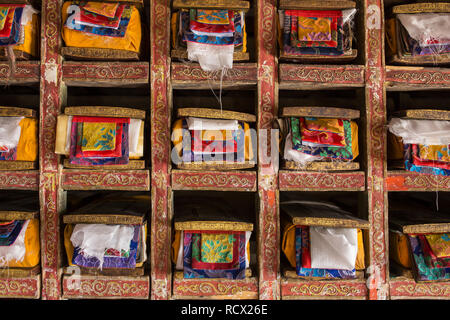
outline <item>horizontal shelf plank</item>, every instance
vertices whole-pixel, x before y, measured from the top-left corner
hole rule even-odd
[[[40,79],[40,62],[36,61],[16,61],[16,69],[14,73],[8,77],[10,70],[10,64],[6,61],[0,61],[0,84],[24,84],[39,83]]]
[[[279,64],[279,89],[291,90],[332,88],[339,87],[363,87],[365,83],[364,77],[365,71],[364,66],[358,65],[314,65],[292,64]]]
[[[39,170],[27,170],[25,171],[0,171],[0,190],[4,190],[8,189],[13,190],[39,190]]]
[[[450,88],[450,69],[446,68],[408,67],[398,66],[386,66],[386,89],[391,91],[402,90],[418,90],[442,88]]]
[[[207,108],[179,108],[177,111],[177,117],[193,117],[213,119],[220,119],[235,120],[247,122],[256,122],[256,116],[252,114],[233,111],[226,110],[222,110]]]
[[[82,223],[93,224],[112,224],[135,225],[142,224],[146,218],[143,216],[137,216],[133,215],[121,214],[108,213],[106,208],[104,213],[79,213],[65,214],[63,217],[63,222],[67,224],[78,224]]]
[[[130,61],[138,61],[140,54],[137,52],[125,50],[104,48],[82,47],[61,47],[61,54],[66,58],[78,60],[92,60],[115,61],[119,60]]]
[[[174,273],[173,282],[173,294],[172,298],[177,299],[258,299],[258,281],[256,277],[251,277],[244,279],[235,280],[231,279],[183,279],[183,272],[178,271]]]
[[[29,268],[6,268],[4,267],[0,268],[0,278],[26,278],[35,276],[39,274],[40,274],[40,267],[38,264],[37,266]]]
[[[294,171],[280,170],[279,175],[279,187],[280,191],[365,191],[365,174],[363,171],[343,172],[320,172]]]
[[[104,276],[111,277],[124,276],[133,277],[140,276],[144,276],[145,272],[144,267],[130,268],[108,268],[98,269],[100,268],[87,267],[69,266],[63,268],[64,274],[69,275],[73,274],[74,268],[79,268],[80,272],[80,275]]]
[[[450,119],[450,111],[448,110],[426,109],[411,109],[407,110],[400,110],[393,113],[393,115],[399,117],[403,117],[413,119],[438,120],[442,120],[449,121]]]
[[[77,299],[81,298],[94,299],[148,299],[150,286],[149,280],[149,276],[134,277],[116,276],[118,277],[108,276],[86,276],[64,275],[62,281],[63,299]]]
[[[215,9],[221,9],[236,10],[240,9],[247,10],[251,7],[249,1],[237,0],[217,0],[213,1],[209,0],[173,0],[172,7],[176,9],[185,8],[192,8]]]
[[[395,300],[396,299],[446,299],[446,300],[450,299],[450,282],[446,281],[442,282],[415,282],[413,279],[405,277],[398,277],[394,278],[391,278],[389,282],[390,294],[391,299]]]
[[[424,13],[428,12],[431,13],[446,13],[450,12],[450,4],[442,2],[440,3],[433,3],[429,2],[427,3],[418,3],[398,5],[392,8],[392,12],[395,14],[403,14],[420,13]]]
[[[227,172],[213,171],[199,171],[177,170],[172,170],[172,190],[205,190],[228,191],[251,191],[253,192],[257,190],[257,176],[256,172],[240,171],[231,171]]]
[[[208,89],[212,86],[213,88],[217,88],[221,85],[220,77],[221,77],[220,73],[203,71],[199,65],[191,63],[190,64],[173,62],[171,66],[171,71],[172,87],[175,89]],[[239,63],[238,64],[234,64],[232,69],[228,69],[222,80],[222,88],[236,88],[254,86],[257,84],[257,63]]]
[[[351,51],[342,55],[330,56],[319,55],[309,54],[301,55],[291,54],[287,54],[281,51],[279,59],[286,60],[298,63],[341,63],[353,61],[357,57],[358,53],[358,49],[352,49]]]
[[[279,9],[285,9],[308,10],[313,10],[317,9],[322,10],[326,9],[329,10],[335,10],[339,9],[354,8],[356,7],[356,1],[338,0],[324,0],[320,1],[310,0],[304,0],[300,1],[296,0],[280,0]]]
[[[10,210],[8,211],[0,211],[0,220],[28,220],[33,219],[38,217],[39,213],[39,211],[14,211]]]
[[[356,171],[360,169],[360,166],[358,162],[338,162],[334,161],[326,162],[321,162],[315,161],[309,162],[304,165],[300,165],[294,161],[285,161],[282,165],[282,169],[294,170],[301,171],[320,171],[318,172],[327,171]]]
[[[181,48],[183,49],[172,49],[171,52],[171,57],[172,59],[176,59],[187,60],[188,58],[188,54],[187,49]],[[239,62],[248,61],[250,57],[250,56],[249,52],[235,51],[234,50],[233,57],[233,62]]]
[[[69,169],[63,169],[62,174],[62,188],[65,190],[120,190],[143,191],[150,191],[150,174],[149,170],[91,170]]]
[[[248,169],[256,167],[256,163],[248,161],[242,162],[237,162],[215,161],[210,161],[208,162],[180,162],[179,164],[173,165],[177,168],[182,170],[201,171],[208,171],[212,170],[217,171],[230,171],[237,170]]]
[[[388,171],[386,181],[388,191],[450,191],[450,176],[446,176],[423,174],[400,170],[393,171]]]
[[[315,280],[293,279],[283,277],[281,281],[281,296],[283,300],[304,299],[346,299],[363,300],[367,299],[368,291],[365,280]]]
[[[112,170],[116,171],[121,170],[140,170],[145,168],[145,160],[130,160],[128,164],[122,165],[97,165],[89,166],[74,164],[70,164],[69,159],[64,159],[63,163],[65,168],[74,169],[83,169],[91,171],[98,170]]]
[[[0,298],[9,298],[32,299],[39,299],[40,295],[41,281],[41,277],[39,274],[34,276],[24,277],[14,277],[8,276],[4,277],[0,277]]]
[[[97,86],[101,87],[134,85],[145,84],[149,82],[149,62],[81,62],[69,61],[63,63],[62,69],[63,75],[63,80],[67,86],[88,86],[92,87]]]
[[[96,117],[94,116],[103,117],[126,117],[140,119],[145,119],[146,114],[145,110],[131,108],[110,106],[71,106],[64,109],[64,114],[74,116],[89,116]]]
[[[356,119],[360,117],[360,112],[359,110],[343,108],[329,107],[305,106],[298,106],[296,107],[284,107],[282,110],[282,117],[324,117],[328,118],[331,117],[335,118]]]

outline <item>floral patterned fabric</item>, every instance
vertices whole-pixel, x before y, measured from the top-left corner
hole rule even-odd
[[[212,10],[198,9],[194,9],[195,11],[195,21],[206,24],[217,25],[228,25],[230,22],[229,17],[228,10]]]
[[[437,258],[443,258],[450,257],[450,234],[448,233],[444,233],[440,234],[431,234],[425,235],[426,240],[427,240],[431,250],[435,254]]]
[[[450,163],[448,162],[431,160],[425,159],[420,157],[420,150],[419,145],[415,144],[404,144],[404,157],[405,169],[412,172],[416,172],[426,174],[439,175],[450,176]]]
[[[438,266],[432,259],[424,254],[423,245],[419,235],[408,235],[408,237],[413,255],[413,259],[415,263],[417,274],[417,280],[422,281],[442,280],[446,280],[450,279],[450,268]]]
[[[308,268],[303,266],[303,256],[305,252],[309,252],[310,244],[309,227],[303,226],[296,226],[295,233],[296,259],[296,271],[297,275],[304,277],[313,278],[330,278],[351,279],[356,278],[356,269],[350,270],[326,269]],[[305,265],[308,265],[308,259],[305,260]]]
[[[21,32],[23,32],[23,29],[21,25],[21,19],[23,11],[23,7],[18,7],[14,9],[15,10],[10,9],[8,15],[6,23],[4,28],[0,32],[0,46],[7,46],[19,44],[21,37]],[[12,23],[9,18],[12,11],[13,17]],[[22,41],[23,43],[23,38]]]
[[[117,9],[114,16],[112,18],[96,13],[89,11],[82,7],[79,14],[74,18],[76,23],[89,26],[96,27],[112,28],[117,29],[119,26],[122,15],[126,5],[120,5]]]
[[[82,129],[83,133],[81,149],[83,151],[101,151],[112,150],[115,148],[116,134],[116,123],[88,122],[83,124]]]
[[[0,7],[0,30],[4,30],[3,29],[5,25],[5,21],[6,22],[9,10],[9,8],[7,7]]]
[[[246,240],[244,232],[199,231],[184,231],[183,266],[184,274],[184,278],[216,278],[239,279],[244,279],[246,262],[245,251]],[[227,237],[220,237],[219,242],[214,241],[214,245],[207,241],[212,239],[210,234],[218,234],[227,235]],[[230,261],[230,255],[229,250],[231,239],[232,241],[233,254],[231,262],[209,262],[212,261]],[[207,252],[214,247],[214,250],[221,250],[219,256]],[[203,241],[203,245],[201,239],[203,234],[207,234]],[[202,259],[208,261],[203,263]],[[224,247],[226,244],[226,250]]]

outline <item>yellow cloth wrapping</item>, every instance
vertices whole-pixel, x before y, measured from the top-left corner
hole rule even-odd
[[[31,219],[28,224],[27,229],[25,233],[25,255],[23,261],[19,262],[20,261],[10,261],[7,265],[7,267],[14,268],[30,268],[35,266],[39,264],[40,258],[39,221],[39,219]]]
[[[16,160],[25,161],[36,161],[38,152],[38,136],[37,119],[31,118],[25,118],[20,121],[19,126],[21,126],[21,132],[19,140],[17,147],[17,155]]]
[[[450,257],[450,240],[449,233],[441,233],[437,234],[429,234],[425,235],[431,249],[438,259],[439,258],[445,258]]]
[[[312,42],[316,39],[311,38],[311,34],[320,34],[318,33],[327,34],[331,34],[332,30],[331,29],[331,21],[329,18],[321,17],[306,17],[298,16],[298,37],[299,41],[305,41]]]
[[[68,155],[69,154],[65,149],[67,138],[67,130],[68,126],[69,116],[62,114],[57,116],[57,122],[56,132],[55,147],[55,153],[60,154],[64,154]]]
[[[294,269],[296,266],[296,261],[295,238],[295,227],[297,226],[291,223],[287,223],[283,231],[282,246],[282,250],[289,262]],[[365,257],[363,239],[363,235],[362,230],[358,229],[357,240],[358,238],[358,250],[356,259],[355,264],[355,270],[361,270],[365,269]]]
[[[181,237],[181,230],[176,230],[174,236],[174,240],[173,240],[171,248],[172,252],[171,253],[172,261],[175,265],[177,263],[179,248],[182,240]],[[247,249],[247,260],[250,261],[250,241],[248,241],[246,251]]]
[[[39,24],[39,15],[33,14],[31,19],[24,28],[24,40],[23,44],[15,46],[14,49],[22,51],[31,55],[36,58],[38,51],[39,36],[38,35],[40,31]]]
[[[389,231],[389,250],[390,258],[397,263],[402,266],[406,268],[411,268],[412,264],[411,263],[411,259],[409,251],[408,240],[406,235],[399,232]]]
[[[431,160],[438,161],[446,162],[450,162],[450,158],[449,147],[448,145],[423,145],[419,144],[419,155],[421,159]]]
[[[396,54],[397,50],[396,33],[396,20],[395,18],[391,18],[386,20],[386,42],[388,51],[390,55],[392,55]]]
[[[62,11],[62,20],[64,23],[62,30],[62,37],[66,46],[71,47],[98,48],[125,50],[139,53],[142,33],[141,28],[140,14],[137,8],[133,6],[130,20],[124,37],[121,38],[117,37],[109,37],[90,34],[75,30],[72,30],[66,27],[65,24],[68,14],[67,13],[67,8],[73,3],[69,1],[63,4]]]
[[[359,155],[359,151],[358,134],[358,126],[356,122],[355,121],[351,121],[351,131],[352,139],[352,152],[353,160]]]
[[[73,252],[74,254],[74,248],[70,239],[71,236],[75,225],[71,224],[67,224],[64,229],[64,243],[67,259],[68,265],[71,266],[75,266],[72,262]],[[147,224],[145,224],[144,229],[144,239],[148,238],[147,237]],[[141,261],[143,262],[136,263],[136,268],[144,266],[142,264],[146,261]]]
[[[81,148],[82,151],[93,151],[114,150],[116,146],[116,123],[111,122],[107,123],[93,122],[87,122],[83,123],[82,136],[82,140],[83,142]]]
[[[183,119],[179,119],[174,122],[172,129],[172,141],[175,149],[180,157],[182,156],[183,126],[182,128]],[[245,150],[244,152],[245,158],[248,161],[254,158],[253,151],[253,142],[251,138],[251,132],[250,127],[248,123],[244,122],[244,136]],[[216,134],[220,131],[210,130],[202,130],[202,137],[210,137],[216,135],[216,136],[230,138],[231,131],[226,132],[222,130],[222,135]]]
[[[391,160],[403,160],[404,156],[404,149],[401,137],[396,136],[388,131],[387,139],[388,149],[388,159]]]
[[[114,18],[115,16],[116,11],[119,5],[119,3],[110,3],[100,2],[88,1],[83,7],[85,10],[101,15],[105,16],[109,18]]]

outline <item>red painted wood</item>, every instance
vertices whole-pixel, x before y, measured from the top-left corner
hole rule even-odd
[[[173,190],[219,190],[226,191],[224,190],[245,191],[256,191],[257,187],[257,177],[256,172],[240,171],[227,172],[207,171],[198,171],[172,170],[172,186]]]
[[[317,172],[295,171],[279,171],[279,187],[281,191],[350,191],[365,191],[365,173],[361,171],[355,172]]]
[[[450,87],[450,69],[444,68],[413,67],[386,66],[386,83],[388,88],[405,87],[405,86],[425,89],[429,87],[431,88],[435,87],[444,88]]]
[[[390,191],[450,191],[450,177],[446,176],[423,174],[405,171],[388,171],[388,174],[386,180],[387,189]]]
[[[367,287],[364,281],[348,281],[344,280],[334,281],[305,280],[289,279],[283,279],[281,284],[282,292],[282,299],[299,299],[303,298],[306,299],[314,297],[322,299],[343,299],[347,298],[352,299],[367,299],[368,292]]]
[[[39,170],[27,170],[25,171],[0,171],[0,189],[15,190],[39,190]]]
[[[426,298],[437,299],[450,299],[450,282],[424,282],[418,283],[411,279],[392,280],[391,278],[390,285],[390,293],[391,299],[422,299]]]
[[[29,61],[25,62],[19,61],[16,64],[16,68],[14,73],[10,75],[10,66],[8,62],[0,62],[0,84],[22,84],[39,83],[40,75],[40,68],[39,61]]]
[[[27,278],[15,278],[11,277],[5,278],[0,278],[0,297],[3,298],[37,299],[39,299],[41,291],[40,290],[41,286],[40,275]]]

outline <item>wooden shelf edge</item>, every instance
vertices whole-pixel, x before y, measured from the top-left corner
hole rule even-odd
[[[450,191],[450,176],[446,176],[423,174],[402,170],[387,170],[387,176],[385,182],[386,183],[387,191]]]
[[[19,171],[11,170],[12,171],[6,170],[0,170],[0,190],[30,190],[35,191],[39,190],[39,170],[23,170]]]
[[[24,84],[39,83],[40,79],[40,61],[16,61],[16,69],[14,74],[9,76],[8,75],[10,71],[10,64],[6,61],[0,61],[0,84]]]
[[[365,171],[341,172],[318,172],[302,171],[280,170],[279,173],[279,190],[282,191],[364,191],[366,187],[365,176]]]
[[[39,274],[34,276],[17,278],[12,277],[2,278],[0,276],[0,287],[2,288],[0,291],[0,298],[8,298],[31,299],[39,299],[41,294],[41,275]]]

